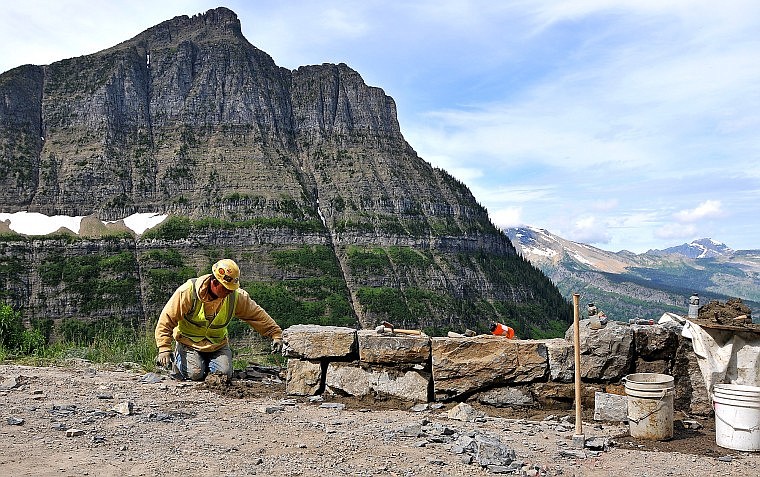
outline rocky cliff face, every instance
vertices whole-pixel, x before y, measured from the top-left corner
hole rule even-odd
[[[66,239],[65,255],[131,256],[135,267],[128,274],[140,290],[132,305],[110,312],[87,303],[107,297],[96,293],[77,305],[63,264],[49,269],[61,255],[49,255],[45,241],[6,237],[4,263],[9,268],[22,257],[42,271],[20,286],[10,271],[0,272],[8,287],[5,294],[32,316],[43,316],[57,299],[68,303],[54,308],[56,317],[134,314],[144,321],[158,312],[171,289],[189,275],[206,272],[212,260],[227,255],[241,262],[250,287],[258,287],[262,304],[278,307],[287,292],[296,307],[313,309],[310,320],[326,319],[333,313],[366,326],[381,318],[393,318],[407,325],[436,328],[483,327],[492,319],[509,322],[527,335],[552,326],[563,331],[570,316],[569,306],[545,277],[518,256],[508,238],[490,223],[487,214],[463,184],[419,158],[400,133],[394,101],[378,88],[367,86],[359,74],[343,64],[308,65],[289,72],[243,38],[237,16],[228,9],[218,8],[201,15],[172,18],[108,50],[43,66],[21,66],[0,76],[0,211],[28,210],[53,215],[93,215],[111,221],[140,211],[170,214],[178,219],[151,238],[121,238],[91,252],[81,239]],[[331,295],[336,302],[319,311],[319,305]],[[318,259],[327,250],[329,266]]]

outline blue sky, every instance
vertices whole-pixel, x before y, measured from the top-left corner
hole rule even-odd
[[[381,88],[396,101],[403,135],[422,158],[465,182],[498,226],[530,225],[608,250],[642,252],[709,236],[735,249],[760,249],[760,1],[657,0],[484,0],[228,1],[156,0],[62,1],[27,0],[5,4],[0,19],[0,72],[25,63],[44,64],[108,48],[174,16],[198,14],[222,5],[238,13],[245,37],[284,67],[344,62],[361,74],[367,84]]]

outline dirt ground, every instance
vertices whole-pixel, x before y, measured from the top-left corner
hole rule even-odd
[[[66,367],[31,367],[0,364],[0,476],[237,476],[260,475],[289,476],[465,476],[488,475],[505,469],[486,469],[452,448],[456,436],[493,435],[516,453],[511,475],[610,476],[691,476],[760,475],[760,453],[738,452],[716,446],[713,420],[676,415],[674,439],[663,442],[631,439],[626,424],[593,422],[589,412],[584,412],[583,432],[587,440],[593,437],[607,444],[601,449],[578,449],[573,446],[573,414],[474,406],[483,415],[471,422],[447,418],[447,411],[458,403],[448,403],[412,410],[412,404],[395,401],[323,396],[322,400],[284,395],[284,383],[275,375],[226,382],[188,383],[124,367],[96,367],[80,360]]]

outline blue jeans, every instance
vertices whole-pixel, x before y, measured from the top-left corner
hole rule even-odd
[[[210,373],[226,375],[231,378],[233,373],[232,358],[232,353],[228,344],[218,350],[211,352],[202,352],[194,350],[179,342],[177,342],[175,347],[173,372],[177,378],[186,380],[201,381],[205,379],[206,375]]]

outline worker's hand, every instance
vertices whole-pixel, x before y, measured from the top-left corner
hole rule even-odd
[[[156,365],[168,368],[170,367],[173,361],[172,351],[163,351],[159,352],[157,356],[155,361]]]
[[[280,339],[273,339],[271,346],[271,353],[274,354],[280,354],[282,351],[282,340]]]

